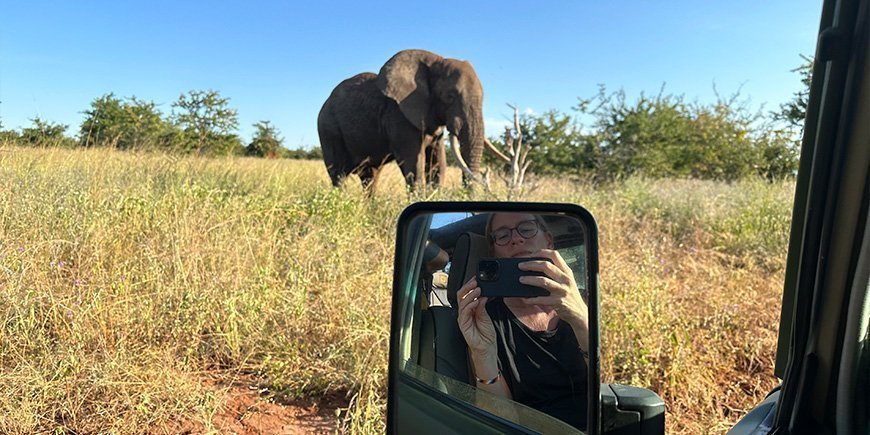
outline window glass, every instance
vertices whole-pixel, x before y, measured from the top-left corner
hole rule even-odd
[[[433,389],[446,394],[453,398],[483,410],[494,415],[519,424],[524,427],[546,434],[579,434],[586,433],[548,415],[513,401],[489,393],[422,367],[410,361],[406,361],[403,371],[407,375],[422,382]]]

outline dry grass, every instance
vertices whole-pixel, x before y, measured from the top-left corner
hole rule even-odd
[[[26,149],[0,146],[0,386],[0,433],[26,433],[56,431],[137,433],[154,432],[177,420],[196,420],[209,429],[223,398],[201,380],[256,374],[277,394],[293,397],[348,391],[353,401],[341,424],[351,432],[382,432],[384,424],[386,363],[395,218],[414,199],[504,199],[506,192],[469,194],[459,188],[459,172],[450,173],[448,189],[407,195],[395,166],[385,172],[378,196],[367,200],[354,179],[344,189],[331,189],[321,162],[183,158],[96,150]],[[666,399],[670,433],[722,432],[775,385],[772,370],[793,185],[747,181],[729,185],[709,182],[630,180],[612,187],[595,188],[587,183],[548,179],[521,200],[578,202],[590,209],[600,223],[604,380],[650,387]]]

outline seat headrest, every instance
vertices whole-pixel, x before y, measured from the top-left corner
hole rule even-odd
[[[477,271],[478,259],[489,256],[489,246],[485,237],[476,233],[466,232],[458,236],[456,242],[451,263],[447,286],[447,297],[452,307],[458,307],[457,300],[457,292]]]

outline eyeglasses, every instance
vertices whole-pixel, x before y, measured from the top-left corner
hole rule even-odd
[[[525,239],[529,239],[535,236],[538,232],[539,228],[538,223],[534,220],[528,220],[519,223],[515,228],[502,228],[492,232],[491,237],[493,243],[499,246],[507,245],[511,239],[512,233],[515,229],[521,237]]]

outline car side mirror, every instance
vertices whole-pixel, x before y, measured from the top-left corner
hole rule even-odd
[[[655,393],[637,388],[600,384],[597,226],[591,214],[580,206],[569,204],[470,202],[422,202],[407,207],[398,220],[395,256],[389,364],[387,424],[388,432],[411,433],[479,432],[484,433],[621,433],[664,433],[664,404]]]
[[[601,384],[601,433],[612,435],[645,434],[665,434],[665,410],[664,401],[655,393],[646,389],[631,386],[615,384]]]

